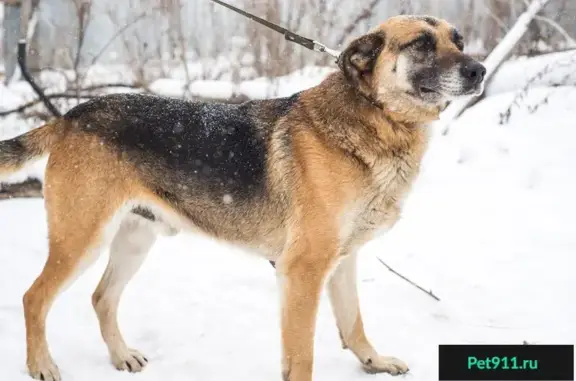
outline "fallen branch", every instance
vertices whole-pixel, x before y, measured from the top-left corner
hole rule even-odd
[[[406,281],[419,289],[431,297],[438,301],[440,301],[440,300],[437,296],[433,294],[432,290],[426,290],[409,279],[396,271],[388,265],[382,260],[378,257],[376,257],[380,263],[393,273]]]
[[[35,179],[29,179],[22,183],[12,184],[0,184],[0,200],[6,199],[19,198],[43,198],[42,189],[42,184],[39,180]]]

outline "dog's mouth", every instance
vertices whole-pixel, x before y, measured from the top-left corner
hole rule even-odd
[[[441,92],[438,90],[427,86],[421,85],[416,88],[416,90],[411,95],[422,100],[426,101],[430,101],[434,102],[435,101],[443,96]]]
[[[469,90],[467,95],[481,95],[484,89],[484,82],[481,82],[476,85],[472,87],[473,88]]]
[[[431,88],[424,86],[420,86],[419,89],[419,93],[422,95],[435,95],[440,94],[439,92]]]
[[[479,84],[467,89],[462,89],[464,90],[456,92],[448,91],[443,91],[443,89],[438,89],[430,87],[423,85],[418,86],[417,91],[411,94],[423,100],[429,100],[434,101],[440,98],[450,98],[466,96],[471,95],[477,95],[482,92],[483,87],[482,84]]]

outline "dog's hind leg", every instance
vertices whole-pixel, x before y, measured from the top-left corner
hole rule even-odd
[[[97,258],[100,251],[109,244],[130,206],[128,201],[139,187],[135,180],[131,168],[125,166],[97,138],[70,132],[65,139],[54,144],[46,168],[44,186],[44,192],[48,223],[49,239],[49,255],[43,270],[23,298],[26,327],[27,359],[28,371],[33,378],[46,381],[60,381],[60,374],[50,354],[46,338],[46,317],[57,295]]]
[[[117,313],[120,299],[125,287],[142,265],[157,236],[150,222],[134,214],[126,216],[112,242],[110,250],[110,259],[104,274],[92,297],[92,302],[99,321],[102,336],[108,348],[112,363],[119,370],[126,370],[132,372],[140,372],[148,362],[146,357],[136,350],[128,348],[120,331],[117,320]]]
[[[408,371],[408,367],[401,361],[395,358],[391,357],[380,356],[373,347],[366,337],[359,305],[356,278],[356,254],[350,254],[341,261],[329,280],[328,289],[332,307],[336,320],[342,341],[343,347],[351,350],[362,363],[365,370],[370,373],[386,372],[392,374],[400,374]]]
[[[101,250],[105,240],[106,232],[114,211],[109,205],[101,208],[97,204],[87,208],[87,202],[79,208],[79,194],[71,191],[67,194],[61,193],[55,198],[47,188],[47,204],[49,227],[49,255],[43,270],[23,298],[26,327],[27,359],[28,371],[33,378],[46,381],[60,381],[60,374],[50,354],[46,338],[46,319],[50,308],[59,293],[96,260]],[[58,208],[53,208],[57,202]]]

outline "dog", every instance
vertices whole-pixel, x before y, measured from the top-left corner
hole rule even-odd
[[[284,381],[312,381],[315,322],[321,293],[326,285],[343,346],[351,351],[369,373],[405,374],[409,367],[399,359],[379,355],[367,338],[363,327],[356,287],[356,254],[363,244],[394,226],[401,216],[402,206],[418,173],[428,140],[428,126],[452,99],[482,92],[486,68],[463,52],[463,37],[447,21],[427,16],[395,16],[348,44],[337,60],[338,68],[317,86],[285,98],[251,101],[239,104],[191,102],[149,95],[117,94],[98,97],[74,107],[63,116],[18,137],[0,143],[0,174],[12,173],[31,161],[49,153],[43,189],[49,229],[49,256],[42,271],[23,298],[26,325],[27,367],[32,378],[47,381],[60,381],[60,374],[49,352],[45,330],[46,315],[59,292],[96,259],[103,248],[110,247],[110,260],[92,300],[114,367],[138,373],[149,362],[143,354],[127,346],[117,324],[117,308],[122,291],[143,262],[158,235],[172,235],[182,231],[195,231],[246,248],[276,263],[281,305],[282,376]]]

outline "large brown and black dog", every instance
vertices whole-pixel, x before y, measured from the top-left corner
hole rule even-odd
[[[14,172],[31,160],[49,153],[44,189],[49,229],[49,255],[44,269],[24,297],[27,338],[27,366],[32,377],[48,381],[60,380],[59,372],[49,352],[45,331],[46,315],[59,292],[95,260],[102,249],[110,246],[110,261],[92,300],[112,362],[119,370],[140,371],[147,363],[145,356],[125,344],[117,324],[118,302],[126,285],[139,268],[158,234],[173,234],[180,230],[194,230],[248,248],[275,262],[281,291],[282,371],[284,381],[308,381],[312,379],[315,320],[321,292],[326,281],[343,346],[351,350],[368,372],[406,373],[409,368],[397,358],[380,356],[366,338],[359,308],[355,275],[356,252],[379,231],[391,228],[399,218],[403,202],[416,175],[427,144],[427,124],[435,119],[451,98],[481,92],[486,68],[463,53],[462,37],[448,22],[427,16],[397,16],[350,43],[338,59],[339,70],[328,76],[320,85],[286,98],[249,102],[238,105],[196,103],[145,95],[123,94],[104,96],[74,107],[64,117],[21,136],[0,143],[0,173]]]

